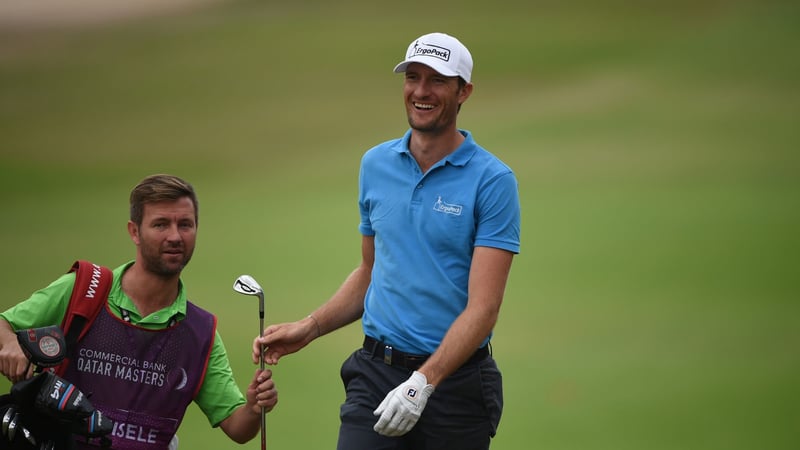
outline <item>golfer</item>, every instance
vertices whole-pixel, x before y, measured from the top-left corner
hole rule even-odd
[[[263,337],[254,339],[253,358],[256,362],[263,349],[268,364],[276,364],[281,357],[296,352],[320,336],[361,319],[365,336],[363,343],[340,367],[346,395],[340,410],[339,450],[417,449],[488,449],[499,423],[503,405],[501,374],[491,354],[489,343],[498,316],[514,253],[519,253],[520,215],[517,181],[511,169],[475,142],[471,132],[456,127],[457,113],[473,92],[471,52],[455,37],[435,32],[415,39],[393,72],[404,74],[403,96],[410,129],[401,138],[384,142],[367,151],[361,162],[359,184],[360,225],[362,261],[331,298],[307,317],[295,322],[267,326]]]

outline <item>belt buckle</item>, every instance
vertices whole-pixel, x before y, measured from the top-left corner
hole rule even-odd
[[[384,348],[383,362],[388,365],[392,365],[392,347],[388,345],[387,344]]]

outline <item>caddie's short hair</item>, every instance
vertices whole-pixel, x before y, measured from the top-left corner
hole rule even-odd
[[[167,174],[155,174],[147,177],[138,183],[133,189],[130,195],[130,220],[136,224],[141,225],[143,218],[144,210],[144,206],[149,203],[153,203],[165,201],[176,201],[184,197],[189,197],[194,205],[195,215],[195,224],[199,223],[199,206],[196,194],[192,185],[184,180],[176,176]]]

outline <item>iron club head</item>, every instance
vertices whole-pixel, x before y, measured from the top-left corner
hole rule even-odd
[[[20,417],[20,414],[17,412],[10,421],[7,430],[7,437],[9,442],[13,442],[15,438]]]
[[[254,295],[259,297],[259,313],[261,318],[263,318],[264,312],[264,295],[263,290],[256,280],[251,275],[242,275],[235,280],[233,287],[235,291],[245,295]]]
[[[245,295],[254,295],[259,297],[259,317],[260,321],[259,336],[263,335],[264,321],[264,297],[263,290],[253,277],[249,275],[242,275],[235,280],[233,287],[235,291]],[[263,357],[262,359],[262,366],[263,364]]]
[[[9,426],[13,418],[17,411],[17,407],[11,406],[6,411],[2,419],[2,433],[4,436],[8,436],[8,432]]]

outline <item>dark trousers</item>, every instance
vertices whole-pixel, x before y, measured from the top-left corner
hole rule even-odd
[[[374,358],[362,349],[358,349],[342,365],[341,376],[346,392],[346,398],[340,409],[341,422],[337,450],[489,450],[491,436],[495,435],[503,408],[502,377],[491,355],[481,361],[466,364],[439,385],[429,399],[420,419],[412,430],[400,437],[385,437],[374,431],[373,427],[379,418],[372,413],[390,391],[408,379],[413,370],[402,367],[387,365],[379,358]]]

